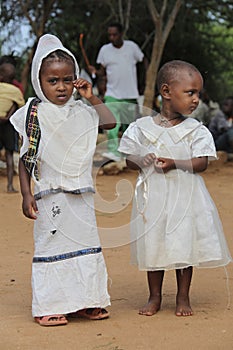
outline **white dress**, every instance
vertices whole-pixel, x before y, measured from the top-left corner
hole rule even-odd
[[[136,186],[132,212],[131,229],[131,249],[132,263],[137,264],[140,270],[152,271],[159,270],[181,269],[189,266],[206,267],[224,266],[232,260],[227,246],[218,212],[200,175],[178,169],[172,170],[165,174],[157,173],[152,165],[140,172]],[[182,160],[205,156],[215,159],[216,155],[213,139],[207,128],[193,118],[188,118],[178,125],[168,128],[164,128],[156,124],[151,117],[144,117],[131,124],[122,137],[119,150],[126,154],[142,156],[154,152],[156,156]]]
[[[34,252],[32,268],[32,316],[42,316],[56,314],[66,314],[86,308],[105,307],[111,304],[107,288],[108,276],[99,238],[96,222],[93,195],[94,189],[92,175],[92,160],[95,150],[98,131],[99,117],[94,108],[87,105],[81,101],[75,101],[73,95],[65,105],[57,105],[50,102],[44,95],[40,85],[39,74],[42,61],[49,54],[57,50],[65,51],[73,58],[77,77],[79,69],[75,58],[70,51],[63,46],[59,39],[52,35],[46,34],[40,38],[32,64],[32,84],[37,96],[41,101],[38,106],[38,117],[41,133],[38,152],[31,161],[39,168],[39,177],[32,175],[34,182],[34,195],[37,202],[39,213],[34,223]],[[9,119],[23,139],[23,144],[20,151],[21,158],[27,152],[29,144],[25,123],[29,104],[31,99]]]

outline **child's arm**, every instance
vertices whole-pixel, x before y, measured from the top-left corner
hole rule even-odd
[[[190,172],[191,173],[196,173],[205,171],[207,167],[208,163],[208,157],[206,156],[202,156],[204,157],[193,158],[189,160],[177,160],[166,158],[156,158],[154,165],[156,171],[165,173],[173,169],[179,169]]]
[[[20,158],[19,163],[19,176],[20,182],[21,192],[23,199],[22,207],[24,215],[29,218],[31,219],[35,219],[37,218],[36,214],[38,213],[38,209],[33,195],[31,191],[31,185],[30,176],[26,169],[22,160]]]
[[[150,166],[154,161],[155,161],[156,157],[154,153],[149,153],[143,157],[132,155],[127,156],[126,161],[127,165],[130,169],[137,170],[141,170],[142,168]]]
[[[74,86],[78,91],[82,97],[86,98],[91,105],[95,108],[100,118],[100,124],[101,128],[106,129],[111,129],[115,127],[116,126],[116,122],[115,118],[112,113],[106,106],[98,97],[93,94],[92,88],[92,84],[89,82],[83,79],[79,78],[73,82]]]

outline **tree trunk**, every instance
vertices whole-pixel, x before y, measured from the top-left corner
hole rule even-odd
[[[162,42],[161,37],[156,35],[154,38],[153,48],[152,51],[150,63],[147,71],[146,78],[146,84],[144,94],[144,106],[147,108],[153,109],[155,94],[155,87],[157,76],[157,74],[162,55],[163,51],[164,45]]]
[[[143,106],[145,107],[142,114],[148,114],[148,108],[151,109],[153,108],[155,95],[155,86],[157,78],[157,74],[160,64],[164,48],[169,34],[175,22],[176,17],[182,4],[182,0],[176,0],[175,4],[170,14],[166,23],[164,23],[164,18],[165,12],[167,8],[167,0],[163,0],[163,2],[160,13],[158,12],[156,8],[153,0],[147,0],[147,4],[155,26],[155,33],[152,52],[151,55],[150,65],[149,65],[146,76],[146,84],[144,94],[144,101]]]
[[[32,60],[33,57],[35,52],[35,44],[30,51],[28,55],[27,61],[26,61],[23,70],[22,68],[21,77],[21,82],[23,86],[24,91],[26,92],[28,85],[28,83],[30,72]]]

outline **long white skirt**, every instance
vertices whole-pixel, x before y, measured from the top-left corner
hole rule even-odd
[[[137,194],[133,206],[131,225],[131,259],[132,263],[138,265],[140,270],[154,271],[159,270],[182,269],[190,266],[203,267],[215,267],[227,265],[232,260],[224,235],[221,222],[216,208],[205,185],[204,181],[200,175],[187,173],[180,170],[175,170],[165,174],[154,173],[143,183],[137,187]]]
[[[92,193],[87,193],[80,195],[59,193],[48,195],[37,201],[39,214],[34,226],[34,243],[35,247],[32,268],[32,314],[34,317],[54,314],[65,314],[86,308],[97,307],[105,307],[110,305],[110,298],[107,289],[107,274],[106,267],[100,244],[95,217],[93,195]]]

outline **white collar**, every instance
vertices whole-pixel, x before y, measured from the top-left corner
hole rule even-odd
[[[154,124],[153,118],[149,116],[150,117],[143,117],[137,120],[136,123],[139,128],[148,140],[153,143],[158,140],[160,136],[164,133],[168,133],[172,139],[174,143],[177,143],[193,131],[198,128],[201,127],[202,123],[201,123],[196,120],[192,118],[187,117],[183,122],[172,127],[166,128],[160,126],[155,123]]]

